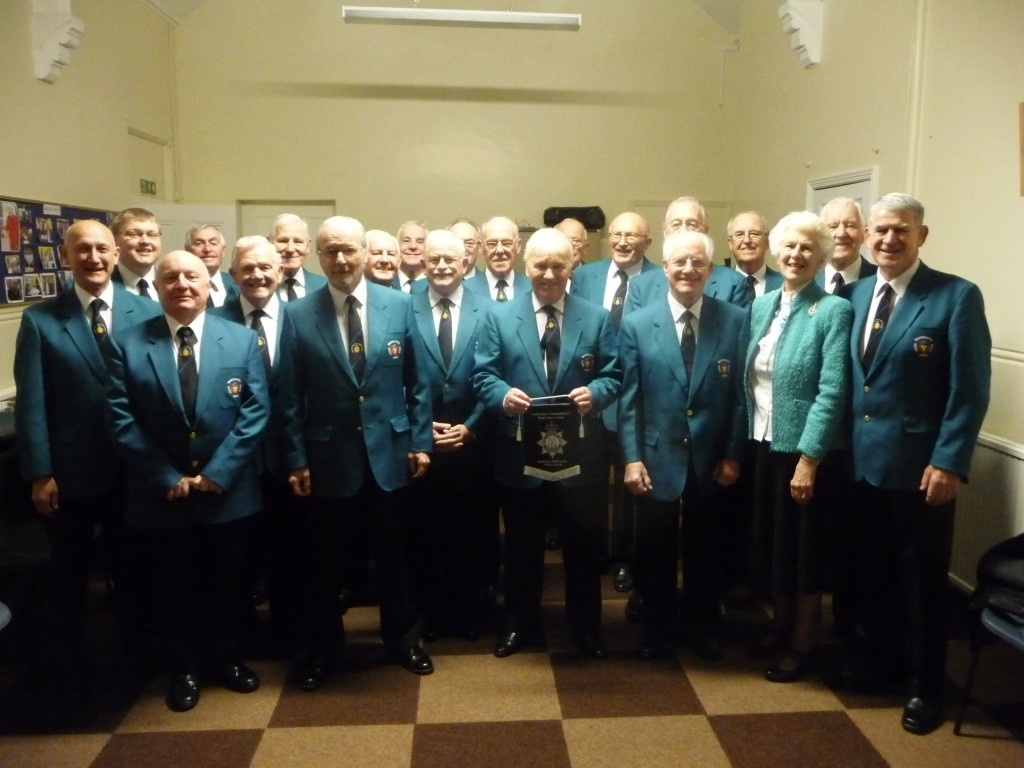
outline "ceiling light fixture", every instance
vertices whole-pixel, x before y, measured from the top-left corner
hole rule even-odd
[[[343,5],[342,16],[346,22],[383,23],[403,23],[450,26],[477,26],[514,28],[547,29],[570,31],[578,30],[582,23],[582,15],[578,13],[561,13],[494,11],[451,9],[382,7],[378,6],[353,6]]]

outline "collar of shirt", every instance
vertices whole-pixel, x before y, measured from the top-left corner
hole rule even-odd
[[[639,275],[643,266],[643,259],[640,259],[634,264],[627,267],[621,267],[616,264],[614,260],[610,260],[607,277],[608,281],[617,281],[617,273],[621,268],[626,274],[630,281]]]
[[[218,270],[213,273],[210,277],[210,286],[211,290],[224,294],[225,290],[222,273]]]
[[[269,319],[276,320],[279,316],[281,302],[275,291],[269,298],[265,306],[260,308]],[[250,315],[257,307],[250,303],[244,295],[238,294],[243,315],[247,325]]]
[[[459,308],[462,302],[463,290],[461,282],[452,293],[448,297],[455,308]],[[428,287],[428,295],[431,308],[436,308],[437,304],[443,297],[435,291],[433,287]]]
[[[699,324],[703,303],[703,295],[689,308],[686,307],[676,300],[670,291],[667,296],[670,312],[674,322],[678,323],[679,318],[683,312],[689,309],[694,318]]]
[[[762,263],[761,267],[753,273],[758,285],[764,285],[767,271],[767,263]],[[748,276],[748,274],[737,266],[735,269],[745,281]]]
[[[541,304],[535,294],[531,292],[532,301],[535,314],[543,311],[543,307],[548,306],[547,304]],[[557,301],[550,305],[556,309],[559,316],[564,315],[564,308],[565,296],[564,295]]]
[[[497,290],[497,283],[499,279],[504,279],[507,284],[507,288],[512,289],[514,285],[515,272],[513,271],[506,276],[500,278],[494,275],[489,268],[484,270],[491,294]]]
[[[845,285],[859,280],[861,264],[859,255],[852,263],[842,270],[836,270],[831,264],[827,264],[824,268],[824,282],[826,287],[831,288],[833,277],[837,273],[842,275]]]
[[[478,271],[475,265],[470,265],[463,276],[463,280],[468,280],[474,278]]]
[[[890,281],[885,280],[880,270],[876,273],[877,275],[873,295],[876,299],[879,290],[887,281],[896,295],[896,301],[902,298],[911,280],[916,273],[921,263],[918,257],[908,269]]]
[[[105,304],[105,310],[112,310],[113,300],[115,290],[112,282],[108,281],[107,285],[99,295],[95,296],[82,289],[78,284],[74,284],[74,290],[79,301],[82,306],[83,312],[87,313],[91,318],[91,311],[90,306],[93,300],[97,298],[101,299]]]
[[[328,287],[336,312],[339,316],[344,317],[347,310],[346,302],[349,295],[353,295],[359,300],[361,307],[365,309],[367,305],[367,295],[368,291],[365,276],[359,280],[351,294],[346,293],[339,290],[328,282]]]
[[[201,344],[205,319],[205,312],[200,312],[194,320],[188,324],[195,335],[196,339],[194,347],[194,355],[198,372],[201,361]],[[177,361],[177,356],[179,348],[179,341],[177,335],[178,330],[184,325],[169,315],[165,314],[164,317],[170,332],[175,361]]]
[[[141,279],[145,279],[152,296],[156,295],[154,279],[155,275],[155,271],[152,267],[143,275],[138,275],[127,267],[119,264],[117,268],[120,270],[125,286],[137,292],[137,284]]]

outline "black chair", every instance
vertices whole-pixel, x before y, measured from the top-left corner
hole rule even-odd
[[[987,633],[1008,643],[1024,653],[1024,616],[1012,614],[993,607],[987,607],[982,610],[972,641],[972,655],[966,680],[964,698],[956,718],[953,730],[954,734],[959,735],[970,701],[970,695],[978,667],[981,651],[986,639],[985,634]]]
[[[983,646],[994,637],[1002,640],[1019,650],[1024,652],[1024,533],[998,544],[989,549],[980,559],[977,570],[977,586],[971,598],[971,607],[977,614],[971,645],[972,655],[965,684],[964,698],[954,724],[954,733],[959,736],[970,700],[970,696]]]

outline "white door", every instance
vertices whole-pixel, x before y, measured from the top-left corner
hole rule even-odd
[[[825,204],[834,197],[847,197],[858,202],[865,217],[865,224],[869,209],[878,197],[878,167],[872,167],[849,173],[844,173],[819,179],[812,179],[807,182],[807,210],[820,213]],[[871,261],[871,255],[862,253],[867,260]]]
[[[154,213],[159,221],[162,237],[162,252],[167,253],[171,251],[184,249],[186,232],[195,224],[212,224],[220,228],[227,244],[225,262],[230,258],[232,247],[236,239],[236,208],[231,205],[198,205],[163,203],[151,200],[138,200],[135,204]],[[226,263],[221,269],[228,268]]]
[[[243,236],[260,234],[266,236],[270,235],[273,221],[279,215],[286,212],[295,214],[307,222],[311,236],[315,240],[317,230],[324,221],[335,214],[335,204],[329,201],[311,202],[297,202],[281,201],[277,202],[257,201],[239,201],[238,209],[239,232]],[[318,260],[314,257],[307,258],[303,266],[309,271],[322,274]]]

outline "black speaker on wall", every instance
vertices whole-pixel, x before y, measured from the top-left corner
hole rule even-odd
[[[599,231],[605,226],[605,214],[599,206],[556,206],[545,209],[543,216],[544,225],[551,228],[567,218],[572,218],[581,222],[588,231]]]

